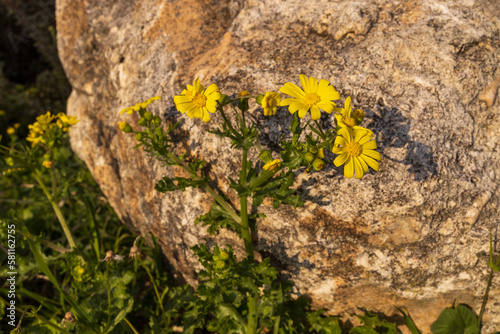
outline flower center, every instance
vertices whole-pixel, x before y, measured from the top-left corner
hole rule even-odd
[[[195,106],[200,108],[205,107],[207,99],[205,95],[203,94],[197,94],[193,97],[193,101],[192,101]]]
[[[355,157],[360,155],[362,150],[362,149],[361,145],[357,142],[352,142],[347,144],[346,149],[347,153],[351,156]]]
[[[269,108],[273,108],[273,107],[277,106],[277,102],[274,98],[270,98],[269,100],[268,98],[267,104]]]
[[[355,126],[355,122],[354,118],[353,118],[348,117],[344,119],[344,123],[348,126],[350,127],[354,127]]]
[[[317,94],[313,93],[309,94],[306,94],[304,97],[304,102],[310,106],[312,106],[316,104],[321,101],[321,99]]]

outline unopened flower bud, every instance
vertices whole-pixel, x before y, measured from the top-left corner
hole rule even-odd
[[[363,120],[365,115],[363,110],[357,109],[353,111],[351,115],[354,120],[355,120],[355,124],[357,125],[361,124]]]
[[[141,132],[139,132],[135,134],[135,137],[137,141],[141,141],[143,138],[143,133]]]
[[[322,158],[326,157],[325,156],[324,148],[319,148],[318,152],[317,156],[318,154],[318,157]]]
[[[317,154],[318,152],[318,148],[314,147],[312,147],[309,149],[309,153],[310,152],[314,154]]]
[[[153,114],[150,112],[145,112],[144,114],[144,118],[149,121],[151,121],[153,118]]]
[[[226,260],[229,258],[229,254],[227,252],[223,251],[221,252],[220,253],[220,259],[225,261]]]
[[[44,161],[50,161],[51,159],[51,158],[50,154],[46,153],[43,157]]]
[[[261,152],[259,156],[260,160],[264,162],[264,163],[268,163],[272,161],[273,161],[271,154],[272,153],[268,150],[265,150]]]
[[[141,126],[145,126],[147,125],[147,121],[146,118],[140,118],[138,122],[139,125]]]
[[[313,168],[317,171],[319,171],[323,169],[325,165],[324,161],[320,159],[315,159],[313,162]]]
[[[133,131],[131,127],[127,122],[123,121],[119,123],[119,126],[120,130],[121,130],[126,133],[129,133]]]
[[[154,116],[153,118],[153,122],[156,126],[160,126],[162,121],[161,122],[161,118],[158,116]]]
[[[71,311],[67,311],[62,321],[61,322],[64,326],[67,323],[73,323],[77,320],[76,319],[74,315]]]
[[[310,162],[314,160],[315,158],[314,154],[313,154],[309,152],[304,155],[304,159],[308,162]]]
[[[162,136],[163,132],[163,128],[156,128],[155,133],[157,136]]]
[[[10,166],[13,166],[14,165],[14,161],[12,157],[7,157],[5,160],[6,164]]]
[[[223,269],[226,265],[227,264],[223,261],[217,261],[216,263],[216,267],[219,269]]]

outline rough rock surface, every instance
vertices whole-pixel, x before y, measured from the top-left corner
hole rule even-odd
[[[161,194],[152,190],[156,179],[179,172],[162,166],[133,148],[135,139],[118,131],[118,110],[158,94],[164,98],[150,106],[166,120],[178,119],[172,97],[198,76],[204,84],[217,83],[224,93],[276,91],[286,81],[298,83],[299,73],[329,80],[344,97],[352,95],[354,107],[366,110],[365,126],[374,130],[383,157],[380,173],[371,173],[361,180],[344,179],[342,171],[330,165],[321,173],[300,176],[297,189],[308,202],[302,209],[264,207],[256,247],[262,257],[271,256],[275,265],[296,282],[297,293],[310,295],[317,307],[327,308],[333,315],[356,311],[356,306],[388,314],[396,314],[393,305],[407,307],[418,326],[426,333],[443,308],[454,302],[468,304],[478,312],[488,273],[485,261],[477,258],[476,253],[488,250],[488,234],[491,227],[496,232],[498,221],[500,162],[500,102],[496,97],[500,80],[500,5],[494,0],[325,1],[237,0],[135,1],[57,0],[58,45],[62,63],[74,90],[68,102],[68,112],[82,120],[71,134],[72,147],[88,165],[115,210],[126,223],[142,234],[155,233],[178,278],[196,285],[197,260],[188,247],[203,241],[235,244],[235,236],[226,232],[213,239],[192,221],[211,205],[208,195],[199,190]],[[220,191],[230,192],[222,176],[234,176],[239,157],[229,150],[229,143],[207,133],[221,118],[216,114],[210,124],[187,119],[178,146],[208,160]],[[251,116],[267,129],[261,141],[274,150],[290,115],[284,108],[276,118],[265,119],[255,107]],[[485,334],[500,329],[499,277],[495,278],[485,314]],[[321,121],[327,126],[333,119],[324,115]]]

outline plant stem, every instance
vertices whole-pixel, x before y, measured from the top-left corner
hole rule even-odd
[[[241,231],[242,237],[244,241],[246,253],[248,259],[253,262],[254,258],[252,241],[248,217],[248,199],[246,195],[242,195],[244,196],[240,196],[240,207],[241,227]],[[242,157],[242,168],[240,174],[240,181],[241,185],[245,187],[247,185],[246,181],[247,173],[247,150],[243,148]]]
[[[166,316],[161,298],[154,279],[152,275],[149,270],[140,257],[141,256],[136,257],[138,258],[142,266],[150,277],[150,280],[154,288],[158,301],[160,307],[164,318],[165,324],[165,326],[169,326]]]
[[[478,327],[481,328],[482,319],[484,314],[487,301],[490,287],[491,286],[494,273],[493,269],[491,269],[487,284],[487,285],[483,299],[480,312],[478,319]]]
[[[106,331],[109,328],[111,319],[111,294],[109,278],[109,262],[106,262],[106,270],[107,288],[108,306],[108,312],[107,310],[108,316],[106,327]]]
[[[123,320],[128,324],[131,329],[135,334],[140,334],[137,331],[127,318],[125,317]]]
[[[52,206],[53,209],[59,221],[67,239],[70,245],[71,249],[76,249],[77,247],[69,228],[59,207],[52,196],[49,192],[46,186],[39,175],[38,169],[34,175],[39,184]]]
[[[314,120],[315,123],[319,132],[321,133],[321,138],[326,141],[326,136],[322,128],[317,120]]]
[[[249,295],[248,298],[248,305],[249,309],[248,318],[247,329],[246,334],[252,334],[256,333],[257,327],[257,304],[256,306],[257,301],[254,297]]]

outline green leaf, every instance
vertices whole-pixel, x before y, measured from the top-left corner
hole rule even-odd
[[[474,312],[468,307],[462,304],[455,307],[445,309],[431,326],[431,330],[433,334],[479,334],[478,319]]]
[[[397,334],[397,329],[396,324],[387,322],[389,321],[379,319],[377,315],[367,311],[363,316],[357,316],[361,321],[363,325],[356,327],[352,328],[348,333],[363,334]]]
[[[129,298],[126,306],[120,310],[108,329],[108,332],[111,332],[114,327],[118,324],[125,318],[127,314],[131,312],[133,308],[134,300],[133,298]]]
[[[419,330],[414,322],[410,316],[409,313],[407,315],[402,309],[398,308],[400,307],[394,306],[400,313],[402,313],[405,323],[405,324],[408,328],[412,334],[418,334],[422,332]]]

